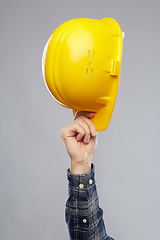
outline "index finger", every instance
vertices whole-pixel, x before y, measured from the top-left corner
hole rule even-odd
[[[76,119],[77,122],[82,120],[85,121],[88,126],[90,130],[91,135],[92,137],[96,137],[97,135],[96,127],[94,123],[88,118],[85,116],[83,115]]]

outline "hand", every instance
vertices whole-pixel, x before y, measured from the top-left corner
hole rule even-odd
[[[76,174],[83,174],[87,172],[91,169],[91,163],[92,159],[96,146],[97,135],[96,128],[94,124],[89,118],[93,117],[95,113],[89,112],[77,112],[77,113],[74,120],[71,124],[67,126],[62,129],[60,135],[62,138],[64,142],[71,161],[71,165],[70,172]]]

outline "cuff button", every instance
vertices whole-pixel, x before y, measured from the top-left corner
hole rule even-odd
[[[91,178],[89,181],[90,186],[91,185],[93,181],[92,180]]]
[[[84,188],[84,184],[79,184],[79,188],[82,188],[80,189]]]
[[[83,223],[87,223],[87,220],[85,219],[83,219]]]

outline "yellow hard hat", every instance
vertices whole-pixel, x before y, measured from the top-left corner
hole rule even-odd
[[[117,95],[119,84],[120,71],[121,67],[122,49],[123,42],[121,29],[119,25],[114,19],[106,18],[100,20],[84,18],[70,20],[64,23],[57,28],[50,37],[45,46],[42,59],[42,69],[47,88],[58,103],[65,107],[72,109],[74,113],[77,111],[85,111],[96,112],[95,116],[91,119],[96,126],[98,132],[104,130],[108,127],[112,115]]]

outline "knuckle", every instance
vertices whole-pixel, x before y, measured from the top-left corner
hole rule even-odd
[[[94,123],[92,123],[93,129],[95,131],[96,131],[96,127]]]
[[[94,123],[90,120],[90,127],[94,130],[96,130],[96,127]]]
[[[83,119],[81,117],[76,120],[76,124],[80,125],[81,127],[83,123]]]
[[[63,140],[65,137],[65,128],[63,128],[60,132],[60,136]]]
[[[80,116],[76,118],[76,121],[80,121],[81,120],[83,116]]]

